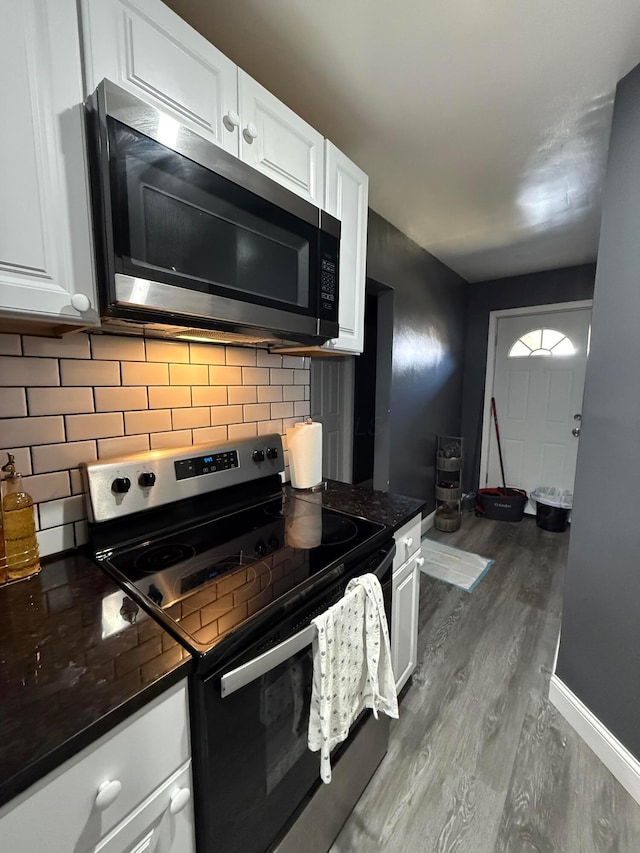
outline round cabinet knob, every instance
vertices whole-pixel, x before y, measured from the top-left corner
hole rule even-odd
[[[255,449],[252,454],[252,458],[254,462],[261,462],[265,460],[265,454],[263,450]]]
[[[151,472],[144,472],[139,475],[138,482],[141,488],[149,488],[153,487],[156,481],[156,477],[155,473]]]
[[[95,806],[99,811],[103,811],[113,804],[119,796],[122,788],[120,781],[116,780],[103,782],[99,787],[95,800]]]
[[[407,548],[411,548],[413,545],[413,539],[412,537],[408,537],[404,539],[404,543]]]
[[[270,447],[266,449],[266,457],[269,459],[277,459],[278,457],[278,448],[274,447]]]
[[[74,309],[81,313],[87,312],[91,307],[91,303],[89,298],[85,294],[81,293],[74,293],[71,297],[71,304]]]
[[[171,814],[176,814],[182,810],[187,805],[191,798],[191,792],[189,788],[180,788],[171,794],[169,810]]]
[[[267,551],[267,546],[263,542],[259,541],[255,547],[255,553],[261,557],[266,555]]]
[[[419,557],[416,559],[416,563],[419,568],[420,568],[424,565],[425,561],[425,558],[421,557]]]
[[[258,134],[258,130],[256,126],[252,123],[248,123],[243,132],[243,134],[246,140],[251,143],[257,138]]]
[[[131,480],[127,477],[120,477],[113,480],[111,488],[113,492],[120,494],[126,493],[130,490],[131,484]]]
[[[228,130],[232,131],[239,126],[240,122],[240,118],[237,112],[233,110],[229,110],[223,118],[223,122],[225,126]]]

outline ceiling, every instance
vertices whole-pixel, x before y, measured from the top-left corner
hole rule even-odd
[[[358,163],[370,175],[370,206],[467,280],[477,281],[583,263],[596,258],[603,182],[615,84],[640,61],[640,0],[400,0],[305,0],[169,0],[167,4]]]

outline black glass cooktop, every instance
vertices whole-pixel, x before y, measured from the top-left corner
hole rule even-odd
[[[310,495],[304,499],[290,497],[278,498],[215,520],[203,521],[170,534],[151,537],[133,547],[112,552],[105,564],[119,579],[125,581],[133,595],[162,616],[193,651],[203,653],[266,608],[270,608],[294,590],[303,590],[310,581],[345,560],[355,560],[366,554],[369,542],[384,529],[382,525],[323,508],[320,495]],[[135,618],[135,609],[125,602],[131,620]]]

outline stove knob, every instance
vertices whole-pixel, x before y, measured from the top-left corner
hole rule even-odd
[[[156,477],[155,473],[151,472],[144,472],[140,474],[138,480],[138,484],[143,488],[149,488],[155,485]]]
[[[268,459],[277,459],[278,457],[278,448],[276,447],[270,447],[266,449],[266,455]]]
[[[111,487],[113,492],[121,494],[128,492],[131,486],[131,480],[127,477],[117,477],[112,483]]]
[[[265,544],[260,540],[255,547],[255,552],[259,557],[265,556],[267,552],[267,548]]]
[[[252,457],[255,463],[264,461],[265,457],[265,454],[263,450],[259,450],[257,449],[253,451],[252,456]]]

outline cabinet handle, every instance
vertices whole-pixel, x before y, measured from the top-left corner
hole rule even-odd
[[[81,313],[83,313],[89,310],[91,306],[90,300],[85,294],[81,293],[74,293],[71,297],[71,304],[74,309]]]
[[[229,110],[223,118],[223,122],[225,126],[228,130],[232,131],[239,126],[240,122],[240,118],[237,112],[233,110]]]
[[[420,568],[424,565],[425,561],[425,558],[421,557],[419,557],[416,559],[416,563],[419,568]]]
[[[413,539],[412,537],[408,537],[404,539],[404,543],[407,548],[411,548],[413,545]]]
[[[258,129],[253,123],[249,123],[245,128],[243,132],[244,137],[248,142],[252,142],[257,138],[258,134]]]
[[[191,796],[191,792],[189,788],[181,788],[172,793],[170,800],[170,804],[169,809],[170,813],[174,815],[181,811],[187,804],[190,800]]]
[[[95,806],[99,811],[103,811],[113,804],[119,796],[122,788],[121,782],[117,780],[103,782],[99,787],[95,800]]]

